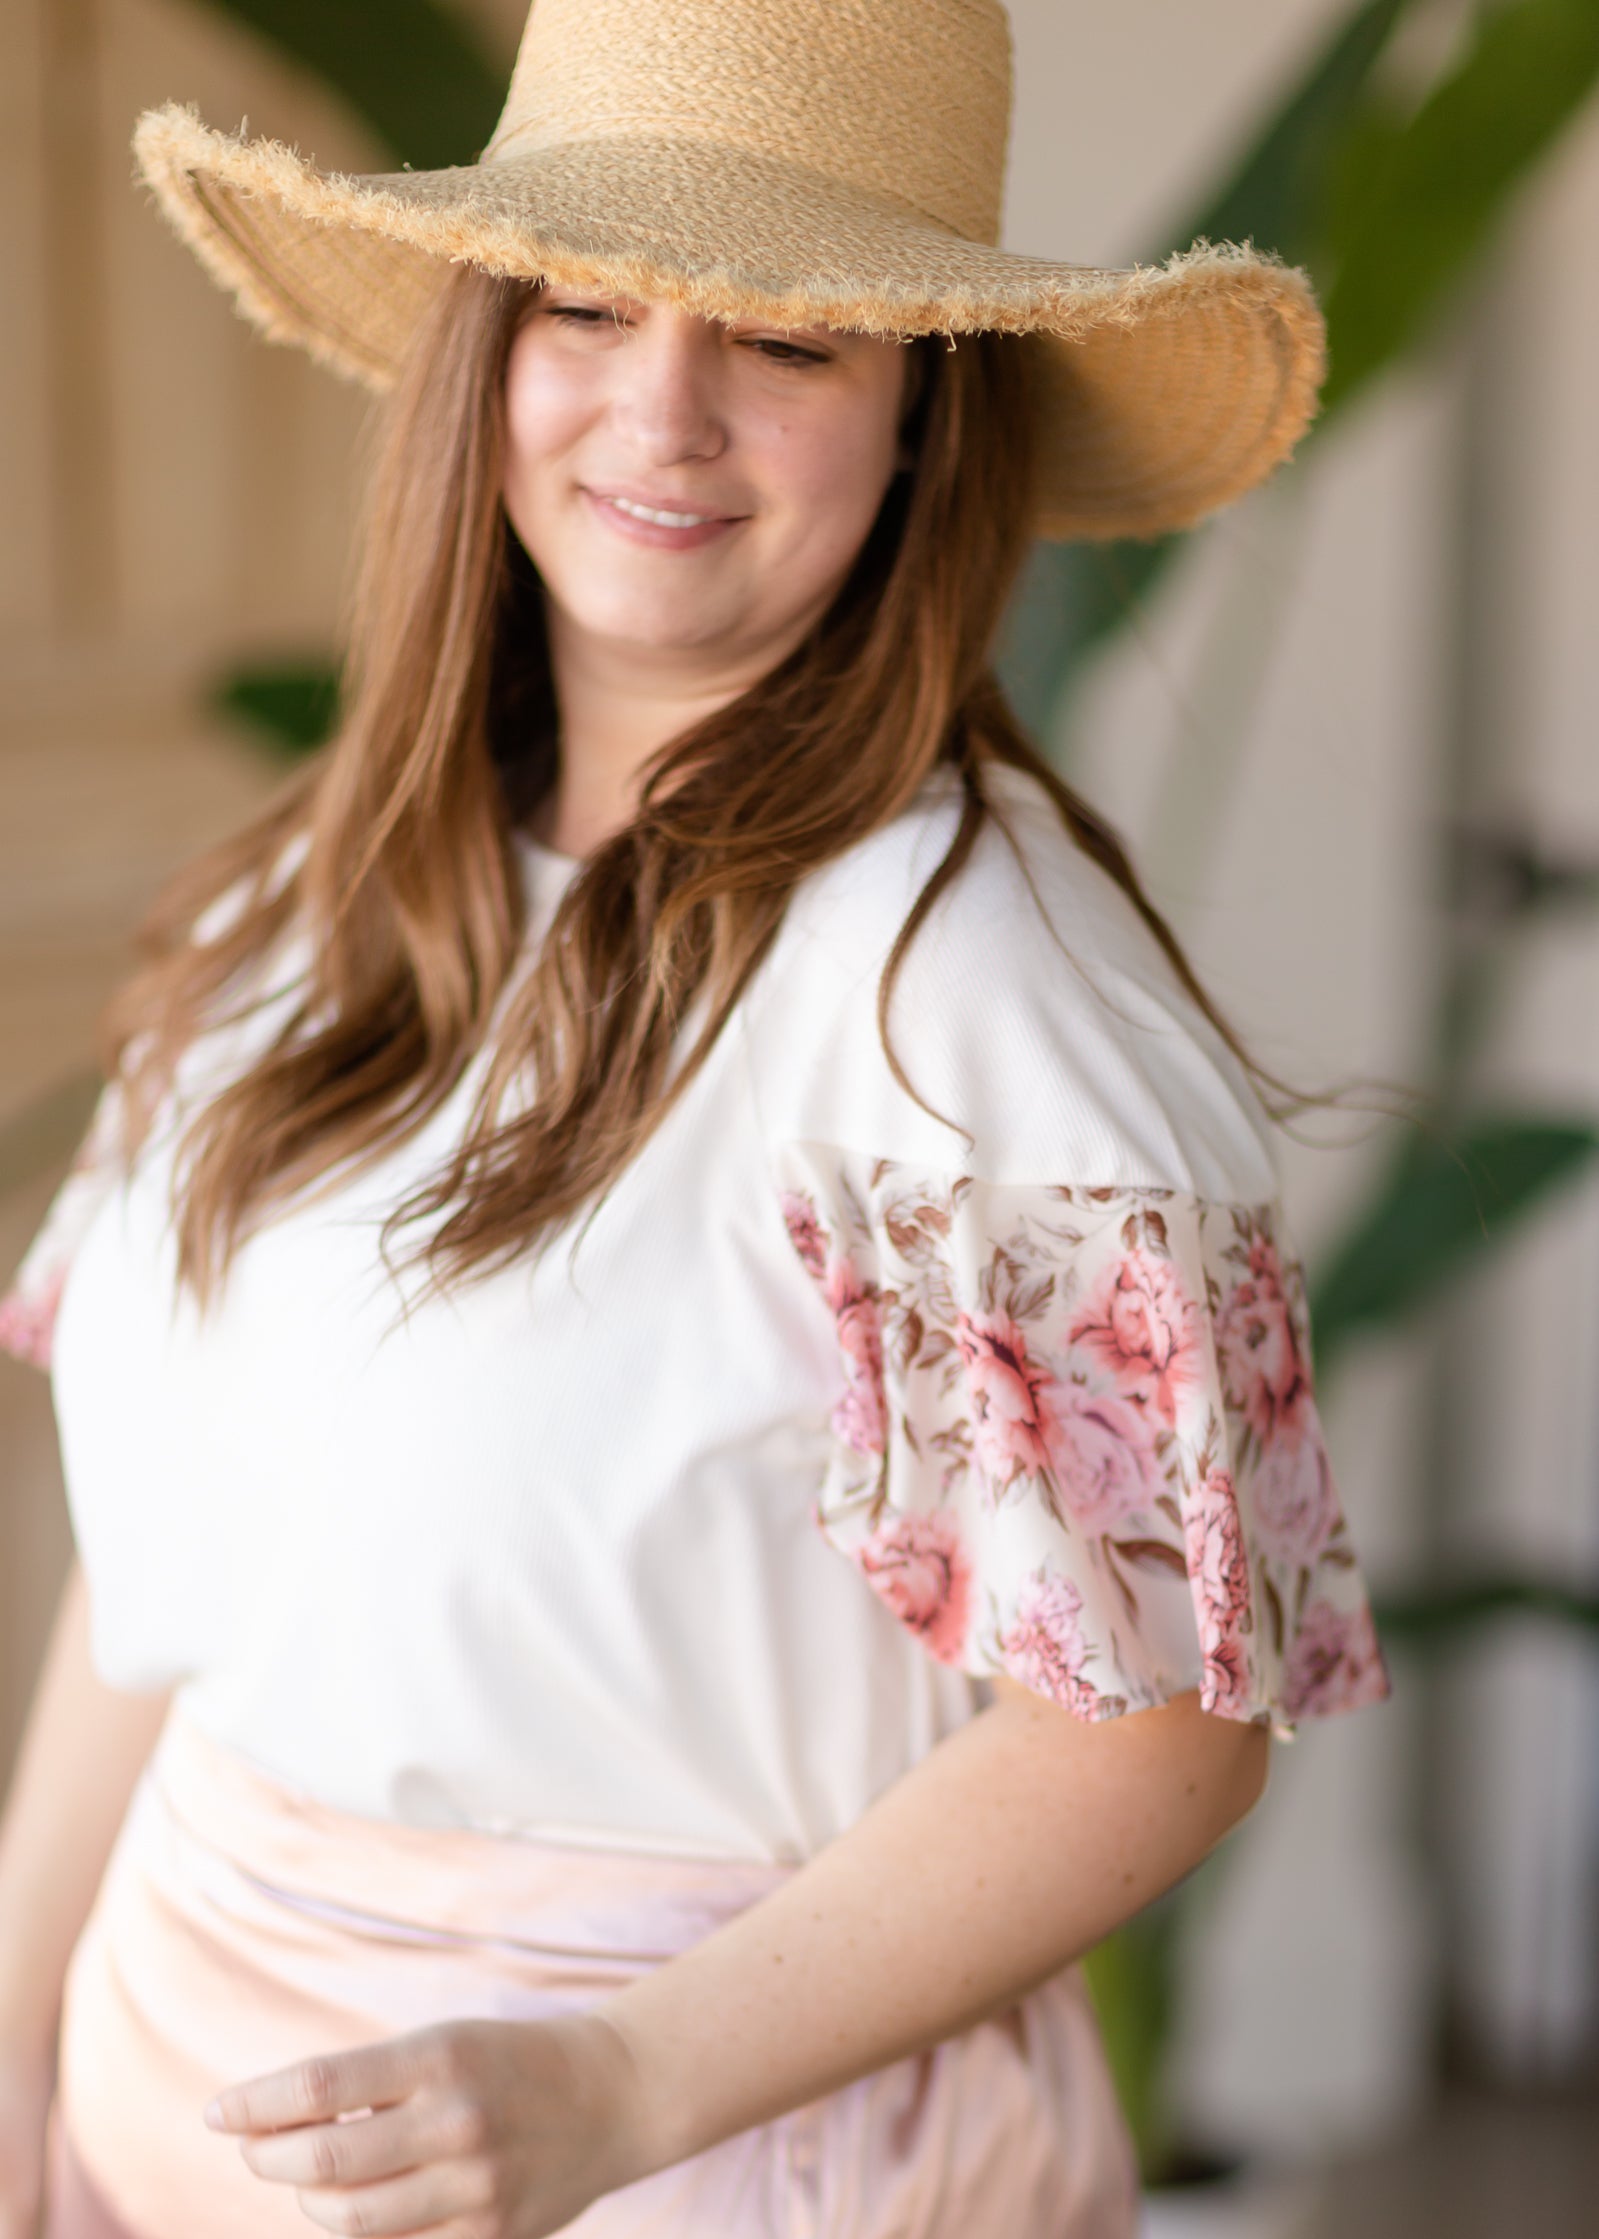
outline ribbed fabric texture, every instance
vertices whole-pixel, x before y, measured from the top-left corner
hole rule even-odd
[[[329,1197],[288,1207],[242,1245],[212,1320],[176,1294],[167,1189],[173,1125],[161,1125],[127,1184],[89,1162],[65,1189],[0,1316],[52,1370],[72,1520],[91,1589],[93,1656],[107,1682],[135,1689],[173,1685],[198,1726],[335,1806],[424,1828],[467,1826],[700,1856],[790,1862],[810,1856],[982,1703],[984,1675],[1003,1668],[1078,1704],[1069,1586],[1084,1594],[1105,1516],[1146,1574],[1137,1617],[1100,1595],[1096,1655],[1078,1674],[1130,1708],[1220,1675],[1207,1593],[1235,1634],[1250,1606],[1226,1539],[1184,1541],[1206,1463],[1264,1488],[1245,1547],[1256,1606],[1320,1607],[1316,1568],[1339,1523],[1310,1404],[1306,1340],[1263,1113],[1120,890],[1076,849],[1031,780],[994,781],[1048,918],[1003,833],[992,827],[913,945],[890,1025],[922,1107],[895,1081],[877,1034],[877,980],[900,923],[953,833],[959,806],[942,774],[902,817],[802,883],[773,951],[697,1079],[611,1193],[580,1242],[420,1305],[406,1319],[375,1252],[382,1218],[446,1151],[471,1108],[484,1052],[418,1137]],[[959,1452],[901,1438],[902,1417],[963,1440],[972,1553],[968,1623],[932,1625],[926,1590],[885,1592],[881,1546],[837,1504],[886,1460],[897,1511],[938,1507]],[[1304,1644],[1256,1635],[1264,1694],[1231,1710],[1333,1710],[1380,1691],[1372,1644],[1318,1617]],[[190,1092],[244,1064],[296,995],[292,970],[226,1048],[194,1051]],[[1036,1400],[1039,1470],[1018,1476],[987,1419]],[[1027,1645],[1019,1596],[1041,1564],[1059,1627],[1055,1665]],[[1036,1351],[1006,1398],[992,1353],[1001,1308]],[[790,1225],[795,1187],[811,1190],[828,1237],[819,1280]],[[1120,1267],[1119,1352],[1076,1324]],[[909,1306],[972,1360],[902,1355]],[[524,849],[534,909],[553,909],[570,865]],[[890,1171],[912,1178],[933,1228],[896,1226]],[[1083,1477],[1086,1385],[1114,1500]],[[1271,1377],[1252,1380],[1239,1289],[1268,1341]],[[1336,1617],[1352,1624],[1365,1598],[1344,1545]],[[890,1413],[878,1448],[860,1444],[866,1403]],[[994,1254],[1026,1254],[1029,1283],[994,1276]],[[1061,1192],[1121,1195],[1074,1215]],[[1140,1346],[1169,1362],[1146,1393]],[[854,1301],[837,1258],[877,1289]],[[945,1200],[967,1209],[938,1234]]]

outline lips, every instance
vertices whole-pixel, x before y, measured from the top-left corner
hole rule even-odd
[[[618,496],[610,496],[605,501],[630,517],[665,527],[686,529],[706,525],[709,521],[729,518],[725,516],[686,511],[673,511],[649,507]]]
[[[671,528],[695,528],[711,523],[730,523],[740,517],[721,509],[703,504],[695,505],[684,499],[621,488],[590,488],[588,494],[601,503],[615,508],[627,517]]]
[[[632,543],[679,551],[696,549],[717,540],[738,528],[748,516],[733,514],[683,500],[635,490],[582,486],[584,496],[599,519],[615,534]]]

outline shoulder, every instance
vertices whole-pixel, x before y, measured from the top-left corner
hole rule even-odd
[[[777,943],[745,1006],[758,1103],[769,1138],[828,1142],[866,1154],[963,1171],[991,1181],[1178,1188],[1212,1199],[1259,1203],[1277,1189],[1269,1122],[1241,1065],[1195,1002],[1122,887],[1077,847],[1043,788],[1025,774],[1002,769],[987,780],[999,817],[986,819],[972,853],[910,944],[889,1010],[890,1041],[917,1096],[896,1081],[878,1032],[878,989],[899,931],[958,829],[961,796],[952,776],[941,772],[906,813],[806,879],[796,891]]]
[[[309,849],[310,833],[302,829],[291,834],[260,874],[248,870],[235,878],[197,913],[189,936],[200,947],[220,940],[233,928],[254,899],[268,900],[275,896],[301,866]]]

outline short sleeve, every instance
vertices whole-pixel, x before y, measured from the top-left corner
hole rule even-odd
[[[103,1084],[87,1127],[42,1222],[0,1302],[0,1349],[25,1364],[47,1372],[51,1365],[55,1321],[67,1275],[82,1236],[121,1173],[120,1142],[121,1086],[115,1082]]]
[[[0,1302],[0,1350],[47,1373],[51,1366],[55,1323],[68,1272],[80,1242],[107,1195],[126,1177],[122,1150],[123,1087],[120,1079],[104,1084],[67,1173]],[[196,916],[188,937],[198,945],[217,939],[231,927],[247,903],[253,881],[247,873],[234,880]],[[267,874],[264,891],[274,894],[305,856],[308,837],[298,832],[280,849]]]
[[[830,1466],[814,1506],[815,1523],[935,1658],[975,1675],[1004,1673],[1092,1721],[1155,1705],[1196,1686],[1204,1710],[1291,1734],[1296,1721],[1382,1701],[1391,1687],[1327,1452],[1314,1395],[1303,1271],[1286,1238],[1278,1202],[1218,1203],[1168,1188],[1000,1185],[810,1143],[787,1143],[776,1156],[788,1237],[834,1322],[839,1377]]]

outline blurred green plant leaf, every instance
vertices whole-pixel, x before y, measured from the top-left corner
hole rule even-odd
[[[1594,0],[1511,0],[1488,10],[1459,63],[1404,117],[1373,92],[1373,69],[1413,0],[1368,0],[1340,26],[1207,204],[1169,235],[1150,262],[1195,238],[1246,239],[1309,266],[1324,291],[1331,368],[1313,436],[1322,436],[1351,401],[1422,339],[1493,236],[1529,171],[1547,154],[1599,80],[1599,4]],[[1094,650],[1141,611],[1176,556],[1194,541],[1187,533],[1158,540],[1037,547],[1007,623],[1000,667],[1021,719],[1047,740]]]
[[[1346,236],[1330,243],[1331,280],[1326,306],[1332,343],[1323,423],[1423,336],[1498,227],[1517,188],[1582,106],[1599,78],[1599,4],[1594,0],[1512,0],[1485,11],[1468,51],[1389,142],[1386,161],[1368,164],[1365,191],[1344,196]]]
[[[1060,711],[1097,646],[1131,621],[1182,540],[1172,536],[1152,541],[1034,542],[1006,617],[997,665],[1010,701],[1024,727],[1047,744],[1052,739]]]
[[[255,665],[237,670],[219,681],[209,696],[213,708],[245,726],[285,758],[296,759],[320,748],[334,733],[340,712],[340,682],[337,670],[326,662],[306,661]]]
[[[1547,844],[1533,829],[1502,817],[1489,824],[1456,817],[1445,828],[1443,899],[1449,907],[1475,917],[1481,923],[1514,922],[1529,916],[1573,909],[1588,911],[1599,901],[1599,862],[1590,850],[1569,853]]]
[[[1325,263],[1329,186],[1350,132],[1366,115],[1372,72],[1398,26],[1417,0],[1367,0],[1336,30],[1255,139],[1235,171],[1214,192],[1207,203],[1169,236],[1163,254],[1185,247],[1193,239],[1252,241],[1257,248],[1315,268]]]
[[[504,102],[505,74],[478,44],[463,13],[432,0],[289,0],[202,0],[202,4],[259,34],[296,63],[316,73],[345,98],[400,162],[424,170],[473,162],[490,137]]]
[[[1549,1580],[1501,1576],[1426,1589],[1413,1594],[1384,1597],[1374,1611],[1382,1638],[1420,1649],[1449,1646],[1487,1622],[1514,1616],[1537,1616],[1599,1634],[1599,1591],[1586,1591]]]
[[[0,1125],[0,1198],[36,1180],[42,1174],[64,1166],[78,1147],[91,1118],[103,1084],[98,1074],[87,1073],[70,1078],[27,1104]]]
[[[1126,1922],[1084,1955],[1083,1971],[1097,2015],[1113,2081],[1136,2148],[1140,2170],[1146,2184],[1158,2183],[1166,2169],[1173,2142],[1164,2089],[1164,2060],[1176,1997],[1175,1958],[1182,1917],[1183,1892],[1172,1890]]]
[[[1318,1365],[1324,1372],[1335,1354],[1357,1332],[1395,1323],[1440,1294],[1465,1266],[1525,1216],[1540,1199],[1581,1172],[1599,1152],[1599,1132],[1588,1122],[1512,1118],[1475,1120],[1452,1140],[1416,1136],[1408,1144],[1312,1287],[1310,1307]]]
[[[1325,42],[1218,188],[1141,261],[1157,263],[1198,238],[1248,240],[1293,262],[1318,262],[1332,178],[1345,137],[1363,111],[1371,72],[1398,23],[1415,0],[1366,0]],[[1035,545],[1007,622],[1000,667],[1013,704],[1027,727],[1048,739],[1060,707],[1091,653],[1135,614],[1189,537],[1179,534],[1159,539]]]

